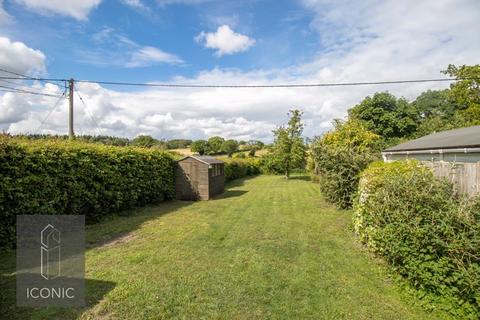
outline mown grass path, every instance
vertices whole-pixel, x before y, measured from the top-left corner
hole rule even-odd
[[[337,211],[323,201],[316,185],[299,176],[287,181],[279,176],[260,176],[252,179],[234,182],[223,196],[213,201],[191,203],[177,201],[142,209],[129,216],[120,217],[89,227],[86,234],[91,247],[87,252],[86,265],[88,308],[72,311],[58,309],[30,310],[9,308],[10,315],[18,311],[20,316],[39,318],[146,319],[181,318],[190,319],[423,319],[434,317],[425,313],[388,280],[384,266],[361,248],[356,242],[350,227],[351,211]]]

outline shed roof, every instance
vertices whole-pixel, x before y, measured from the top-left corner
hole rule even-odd
[[[450,130],[431,134],[417,139],[413,140],[388,148],[383,151],[387,152],[418,150],[450,149],[461,148],[469,148],[480,147],[480,126],[472,126],[463,128]]]
[[[209,156],[191,155],[192,156],[187,156],[177,161],[181,161],[188,158],[192,158],[207,164],[223,164],[224,162],[216,158]]]

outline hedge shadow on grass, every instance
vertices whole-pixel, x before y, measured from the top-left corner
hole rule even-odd
[[[109,216],[97,223],[86,226],[86,250],[90,250],[102,246],[112,246],[123,243],[134,237],[134,231],[139,228],[142,224],[154,219],[173,213],[177,210],[194,203],[195,202],[179,201],[174,200],[155,205],[126,210],[112,216]],[[31,319],[33,313],[39,315],[39,308],[16,307],[16,279],[15,275],[16,267],[16,252],[14,250],[0,252],[0,286],[1,290],[0,299],[0,319]],[[86,289],[86,306],[82,308],[45,308],[41,309],[42,318],[48,319],[52,318],[59,319],[74,319],[78,317],[86,310],[92,307],[102,300],[105,295],[117,285],[113,282],[94,279],[85,279]]]
[[[98,223],[91,225],[87,227],[87,234],[86,245],[87,249],[91,249],[103,246],[112,246],[129,241],[135,237],[134,231],[142,225],[150,220],[158,218],[173,213],[178,210],[194,203],[193,201],[184,201],[172,200],[159,204],[123,211]]]

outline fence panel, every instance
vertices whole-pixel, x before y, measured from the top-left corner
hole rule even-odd
[[[474,163],[458,163],[444,162],[442,161],[438,162],[424,161],[423,164],[430,168],[436,177],[444,177],[454,184],[458,192],[470,195],[475,195],[480,193],[480,162]]]

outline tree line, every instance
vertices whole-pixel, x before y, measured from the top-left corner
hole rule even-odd
[[[236,151],[249,151],[249,156],[255,156],[256,151],[263,149],[265,145],[262,141],[256,140],[243,141],[243,140],[238,141],[233,139],[225,139],[219,136],[214,136],[206,140],[199,140],[193,141],[190,147],[191,151],[197,153],[201,155],[206,155],[227,154],[230,158]]]

